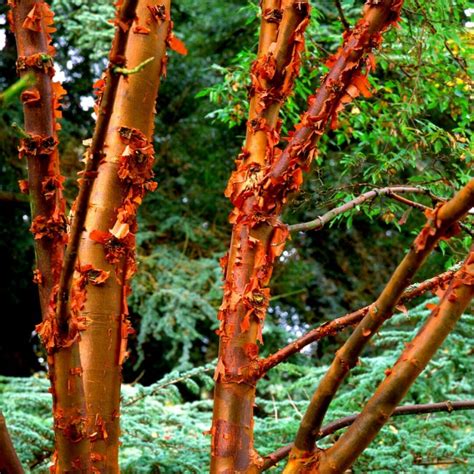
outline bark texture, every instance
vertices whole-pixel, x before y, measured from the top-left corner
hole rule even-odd
[[[106,123],[106,131],[97,125],[96,131],[103,133],[103,148],[94,145],[88,160],[100,160],[90,193],[84,225],[82,230],[69,307],[87,322],[80,344],[87,413],[86,424],[91,444],[92,468],[102,472],[118,472],[119,427],[121,372],[122,363],[127,354],[126,345],[128,336],[132,331],[127,309],[128,283],[135,271],[135,255],[136,211],[146,192],[156,188],[153,178],[152,166],[154,159],[152,140],[155,106],[160,80],[166,64],[166,45],[173,42],[170,17],[170,1],[157,1],[139,0],[133,25],[118,23],[118,27],[124,29],[130,28],[122,61],[123,65],[113,104],[106,105],[114,111]],[[98,84],[99,90],[105,86],[103,98],[109,100],[107,82],[116,80],[109,74],[104,83]],[[100,143],[96,136],[93,144]]]
[[[392,368],[386,372],[387,377],[380,385],[355,421],[330,449],[316,453],[314,461],[308,464],[309,472],[317,472],[323,474],[344,472],[357,458],[375,437],[394,411],[396,407],[406,394],[408,390],[450,333],[474,296],[474,246],[463,267],[458,271],[440,303],[432,312],[429,318]]]
[[[261,332],[269,300],[269,283],[275,261],[283,250],[289,229],[279,221],[279,217],[289,195],[301,186],[303,173],[315,155],[315,145],[329,123],[335,127],[338,112],[359,94],[370,95],[366,74],[376,65],[371,51],[380,44],[382,32],[398,20],[401,0],[369,2],[364,11],[364,17],[352,31],[345,34],[343,47],[327,62],[330,69],[316,95],[310,98],[308,110],[290,138],[289,143],[283,152],[276,147],[279,141],[278,113],[281,103],[289,93],[299,66],[301,52],[303,48],[303,32],[308,20],[308,3],[299,1],[267,1],[262,3],[262,22],[258,57],[252,68],[251,104],[245,144],[227,188],[226,193],[235,207],[230,217],[233,228],[229,255],[222,260],[225,275],[224,298],[219,314],[221,325],[219,331],[220,341],[219,358],[215,376],[216,380],[211,451],[211,472],[256,472],[262,462],[253,448],[253,406],[255,395],[255,385],[260,372],[257,342],[262,342]]]
[[[225,193],[235,206],[230,218],[233,230],[229,254],[222,261],[225,275],[224,298],[219,312],[220,328],[218,332],[220,337],[219,359],[215,375],[216,382],[212,430],[211,472],[257,472],[260,461],[253,447],[253,408],[256,378],[258,371],[258,341],[262,342],[261,331],[269,299],[268,284],[271,276],[273,263],[282,250],[280,243],[286,230],[275,220],[270,223],[265,215],[249,213],[244,207],[248,193],[261,178],[264,171],[274,160],[274,150],[279,140],[279,129],[278,116],[281,105],[291,91],[300,62],[300,55],[304,45],[303,33],[309,18],[309,7],[306,1],[266,0],[262,3],[262,16],[258,56],[252,67],[251,74],[252,79],[250,108],[245,145],[237,161],[237,170],[233,173]]]
[[[17,69],[21,77],[29,74],[34,76],[34,84],[21,93],[23,105],[27,138],[23,139],[19,149],[21,158],[26,157],[28,168],[28,180],[20,182],[20,189],[30,195],[32,221],[31,230],[34,236],[37,268],[34,273],[34,281],[38,284],[43,322],[37,326],[37,330],[47,350],[49,375],[53,400],[53,409],[56,446],[54,469],[59,472],[87,469],[89,464],[89,444],[84,430],[85,412],[84,396],[81,375],[82,371],[77,343],[81,326],[79,320],[72,320],[68,331],[59,335],[55,311],[58,286],[64,252],[64,246],[67,240],[66,231],[65,204],[62,193],[64,178],[60,175],[57,133],[60,126],[57,120],[62,115],[59,109],[61,97],[65,92],[61,85],[52,81],[54,73],[53,61],[54,49],[51,45],[50,33],[54,32],[53,15],[47,3],[41,1],[24,0],[11,3],[10,22],[15,35],[18,54]]]

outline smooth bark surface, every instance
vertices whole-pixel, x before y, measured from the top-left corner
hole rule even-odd
[[[474,248],[473,246],[464,266],[456,274],[440,303],[432,312],[430,317],[410,344],[409,343],[392,369],[386,371],[387,377],[380,385],[361,413],[350,427],[330,449],[317,453],[313,466],[317,468],[317,472],[324,474],[344,472],[357,458],[376,436],[407,392],[418,376],[423,370],[452,330],[474,296]]]
[[[306,458],[311,456],[316,438],[327,410],[339,387],[349,372],[356,364],[361,351],[387,318],[391,316],[404,290],[410,283],[415,274],[440,239],[449,237],[457,232],[457,221],[463,217],[474,205],[474,180],[472,180],[449,201],[439,206],[433,211],[427,212],[429,220],[412,245],[410,250],[395,271],[380,296],[343,346],[338,350],[332,363],[316,390],[300,425],[286,472],[299,472],[301,464]]]
[[[23,474],[24,471],[13,445],[6,423],[5,418],[2,412],[0,412],[0,473],[5,474]]]
[[[443,402],[422,404],[406,405],[397,407],[393,412],[391,417],[446,412],[450,413],[454,411],[474,410],[474,400],[470,400],[452,401],[448,400]],[[322,427],[318,434],[318,440],[329,436],[339,430],[351,425],[358,418],[359,414],[354,414],[336,420]],[[292,442],[264,458],[265,460],[261,471],[269,469],[288,456],[293,446]]]

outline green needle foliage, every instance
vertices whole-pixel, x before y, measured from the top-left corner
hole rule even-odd
[[[213,367],[213,363],[184,372],[173,372],[146,388],[138,383],[122,385],[123,400],[121,467],[123,473],[201,473],[207,471],[210,437],[205,433],[210,427],[212,404],[210,397]],[[354,472],[392,473],[401,467],[411,473],[449,472],[472,473],[474,468],[474,427],[472,411],[399,417],[391,420],[355,465]],[[326,371],[326,358],[318,360],[307,350],[305,355],[298,356],[297,363],[287,362],[272,370],[259,387],[256,411],[256,444],[260,454],[264,455],[291,441],[317,380]],[[0,377],[0,401],[21,459],[35,473],[47,472],[46,462],[40,462],[52,449],[52,437],[48,383],[43,377],[19,378]],[[409,342],[428,315],[425,301],[405,314],[401,313],[394,316],[373,342],[343,387],[328,416],[328,422],[359,411],[384,376],[384,371],[393,365],[405,343]],[[474,316],[466,313],[453,333],[410,391],[404,403],[425,403],[473,398],[474,382],[472,371],[472,352]],[[322,448],[337,437],[336,432],[321,443]],[[183,397],[190,398],[191,393],[194,400],[185,402]]]

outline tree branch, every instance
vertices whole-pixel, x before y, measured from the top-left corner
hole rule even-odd
[[[361,413],[347,431],[328,450],[315,452],[314,461],[318,466],[318,472],[324,473],[335,472],[345,472],[372,441],[384,425],[416,379],[426,366],[452,330],[474,296],[474,246],[472,246],[464,265],[456,274],[440,302],[435,308],[424,325],[418,332],[412,342],[408,344],[391,370],[386,371],[387,376],[367,403]]]
[[[28,203],[29,201],[28,197],[27,196],[23,194],[5,191],[0,191],[0,202],[24,203]]]
[[[6,474],[23,474],[24,471],[13,445],[6,423],[3,413],[0,410],[0,472]]]
[[[378,188],[366,192],[346,203],[331,210],[311,221],[304,223],[297,224],[288,226],[291,232],[300,231],[319,230],[339,215],[344,213],[368,201],[375,199],[376,197],[384,195],[395,199],[400,200],[396,193],[420,193],[427,194],[430,192],[423,188],[412,186],[394,186],[390,187]]]
[[[409,251],[397,268],[379,297],[345,343],[338,351],[330,367],[320,382],[318,387],[314,394],[299,428],[295,441],[292,459],[287,468],[289,472],[296,472],[301,459],[306,457],[312,453],[316,437],[328,408],[338,389],[352,367],[356,365],[359,356],[365,346],[371,338],[378,330],[386,319],[390,317],[401,296],[415,274],[440,239],[449,237],[457,232],[456,222],[466,214],[474,205],[474,179],[473,179],[449,201],[438,206],[431,214],[426,224],[412,245]]]
[[[403,416],[410,415],[446,412],[450,413],[454,411],[470,410],[474,410],[474,400],[452,401],[447,400],[443,402],[424,404],[412,404],[397,407],[392,414],[391,417]],[[318,434],[317,439],[322,439],[341,429],[351,425],[357,418],[361,414],[353,414],[334,421],[322,427]],[[288,456],[294,443],[291,443],[278,449],[272,453],[264,457],[264,463],[261,470],[264,471],[275,465]]]
[[[89,151],[85,169],[82,173],[78,197],[74,205],[74,214],[72,219],[68,242],[64,257],[59,285],[57,307],[56,313],[59,327],[63,334],[68,334],[68,312],[70,291],[76,262],[81,235],[83,231],[91,193],[99,165],[104,155],[104,146],[121,74],[116,69],[125,65],[125,52],[129,33],[132,23],[136,16],[138,0],[124,0],[118,13],[116,21],[116,29],[111,51],[109,55],[109,63],[106,74],[105,85],[101,99],[94,133]]]
[[[310,331],[281,349],[275,353],[260,361],[260,377],[263,377],[269,370],[298,352],[308,345],[325,337],[333,335],[343,330],[360,322],[368,312],[371,307],[371,304],[351,313],[324,324]],[[408,287],[401,296],[399,304],[405,304],[411,300],[424,294],[429,291],[433,291],[444,286],[452,280],[455,272],[459,269],[460,265],[458,265],[449,270],[432,278]]]
[[[339,14],[339,17],[343,26],[345,30],[349,30],[350,28],[350,26],[345,16],[340,0],[334,0],[335,4]]]

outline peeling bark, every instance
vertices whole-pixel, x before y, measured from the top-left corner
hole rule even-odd
[[[232,174],[226,193],[235,207],[230,217],[233,228],[229,255],[221,262],[225,272],[224,297],[219,314],[221,325],[218,333],[220,337],[219,358],[215,376],[216,380],[211,452],[212,457],[211,472],[256,472],[261,461],[253,448],[253,403],[255,395],[255,385],[260,371],[257,342],[262,342],[261,333],[269,299],[269,284],[275,259],[282,253],[289,229],[279,221],[279,217],[290,193],[297,191],[302,184],[303,170],[307,169],[315,153],[315,145],[329,123],[335,127],[338,112],[349,102],[360,94],[369,95],[367,75],[376,65],[371,51],[381,43],[381,33],[398,21],[402,1],[384,1],[367,3],[362,18],[352,31],[345,33],[343,46],[327,63],[330,69],[316,95],[310,98],[308,109],[283,152],[276,147],[279,141],[278,113],[280,105],[289,93],[299,68],[300,54],[304,47],[303,32],[308,20],[309,5],[304,2],[263,2],[259,54],[252,68],[251,104],[245,146],[237,161],[237,170]]]
[[[130,279],[135,271],[135,234],[137,230],[136,211],[146,192],[155,189],[152,168],[154,157],[152,139],[155,104],[161,77],[166,63],[166,46],[171,36],[170,1],[151,1],[139,0],[135,20],[130,26],[119,23],[118,28],[131,28],[127,40],[119,79],[113,103],[107,105],[114,110],[104,127],[97,126],[92,148],[89,152],[89,160],[98,160],[98,169],[94,174],[79,246],[78,261],[72,285],[70,304],[86,322],[80,345],[87,410],[86,424],[91,443],[92,467],[101,472],[118,472],[118,465],[121,365],[127,354],[126,345],[128,336],[132,331],[128,317],[127,300]],[[107,99],[107,81],[114,81],[113,75],[107,75],[102,101]],[[163,12],[162,17],[156,15],[157,11]],[[105,84],[98,84],[99,91]],[[102,132],[102,140],[96,136]]]
[[[81,374],[81,366],[77,342],[80,327],[74,326],[64,337],[59,334],[55,312],[57,291],[64,252],[64,246],[67,240],[66,231],[65,204],[62,192],[64,178],[60,175],[57,132],[60,126],[57,120],[62,115],[59,109],[61,96],[65,93],[60,84],[52,82],[54,49],[51,44],[50,33],[54,32],[53,15],[46,2],[27,0],[10,2],[11,10],[9,18],[16,39],[18,55],[17,70],[22,77],[28,74],[34,75],[35,83],[21,94],[25,121],[24,127],[28,137],[22,140],[19,150],[21,158],[26,157],[28,168],[28,181],[20,183],[21,191],[28,191],[30,196],[32,221],[31,230],[34,236],[37,267],[33,280],[38,284],[43,322],[36,328],[47,350],[48,369],[53,399],[53,411],[56,447],[54,472],[72,472],[76,469],[89,469],[89,444],[84,430],[85,414],[85,405]]]
[[[219,359],[215,374],[216,384],[214,402],[211,455],[211,472],[257,472],[260,460],[253,448],[253,411],[256,377],[258,370],[258,342],[262,342],[261,331],[269,300],[269,284],[274,260],[280,255],[282,248],[279,243],[285,240],[286,228],[274,218],[270,223],[265,215],[249,213],[245,206],[247,196],[253,195],[254,187],[262,177],[262,173],[274,161],[274,150],[279,141],[279,129],[278,116],[281,105],[291,91],[300,63],[300,55],[304,47],[303,33],[309,18],[309,7],[308,2],[267,0],[262,3],[262,16],[258,56],[251,69],[252,84],[250,92],[251,97],[246,140],[243,150],[237,161],[237,170],[232,174],[226,192],[235,207],[229,219],[234,226],[229,254],[222,262],[225,275],[224,298],[219,313],[220,327],[218,331],[220,338]]]

